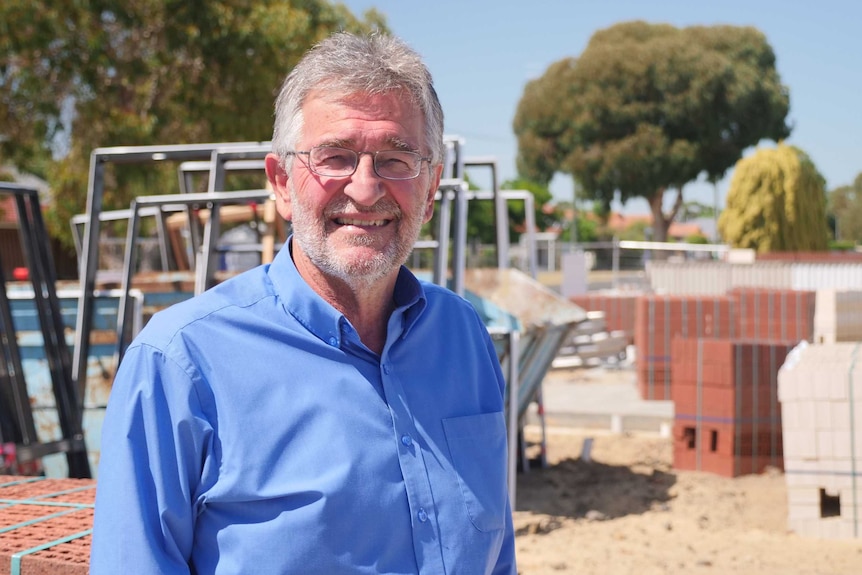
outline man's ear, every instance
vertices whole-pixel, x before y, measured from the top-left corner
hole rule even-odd
[[[276,208],[278,212],[284,220],[290,221],[292,214],[291,201],[289,187],[289,177],[280,160],[274,153],[268,153],[265,158],[265,169],[270,189],[274,192],[276,203]]]
[[[436,192],[438,191],[444,165],[440,164],[432,167],[431,177],[429,184],[426,208],[424,216],[424,223],[427,223],[433,217]]]

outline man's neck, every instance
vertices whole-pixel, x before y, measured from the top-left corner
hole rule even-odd
[[[394,290],[399,271],[395,269],[386,277],[366,280],[362,278],[353,278],[349,281],[324,274],[305,257],[295,258],[295,263],[300,274],[312,289],[346,317],[357,331],[360,339],[367,347],[379,355],[383,350],[386,340],[388,320],[395,307]]]

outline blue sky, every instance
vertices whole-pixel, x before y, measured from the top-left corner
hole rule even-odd
[[[386,15],[390,28],[423,55],[432,72],[446,115],[446,133],[464,138],[466,156],[496,157],[501,181],[515,177],[516,140],[510,126],[526,82],[542,75],[550,64],[565,57],[580,55],[594,32],[622,21],[637,20],[681,26],[724,24],[754,26],[764,33],[776,53],[778,72],[790,91],[791,107],[789,118],[795,128],[788,141],[807,152],[827,181],[827,189],[850,184],[862,170],[862,3],[842,1],[762,0],[707,2],[690,1],[558,0],[523,2],[511,0],[351,0],[344,2],[357,16],[373,6]],[[685,198],[713,204],[715,192],[711,184],[697,183],[685,187]],[[570,178],[556,177],[550,187],[556,198],[571,199],[572,185]],[[646,201],[636,200],[625,206],[624,212],[648,213]],[[718,186],[719,207],[723,206],[731,171]],[[481,185],[482,173],[476,175]]]

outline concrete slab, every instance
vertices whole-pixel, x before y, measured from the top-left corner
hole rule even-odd
[[[654,431],[668,434],[674,418],[674,406],[671,400],[645,400],[640,397],[636,382],[636,373],[631,366],[620,367],[595,367],[568,369],[553,369],[548,372],[542,383],[543,406],[546,425],[604,429],[620,432],[633,431]],[[528,410],[526,424],[539,425],[538,405],[534,403]]]

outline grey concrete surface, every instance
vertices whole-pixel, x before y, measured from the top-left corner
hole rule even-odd
[[[640,397],[637,386],[635,370],[630,365],[618,367],[591,367],[568,369],[551,369],[542,382],[542,402],[546,426],[555,426],[606,429],[617,432],[636,431],[653,431],[668,435],[674,416],[673,401],[645,400]],[[539,404],[533,402],[528,409],[525,424],[530,425],[540,425]]]

